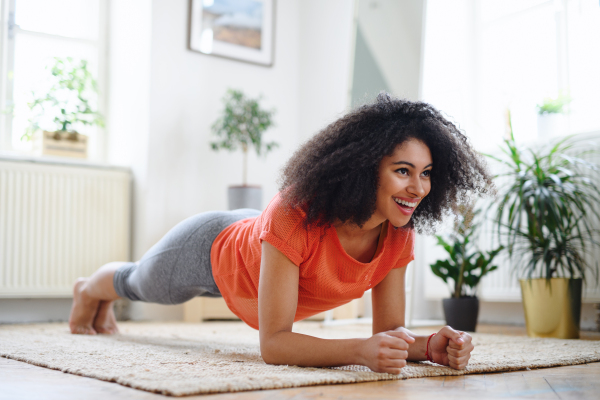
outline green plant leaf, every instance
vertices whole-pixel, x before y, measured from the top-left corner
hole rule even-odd
[[[559,276],[585,278],[585,272],[591,270],[596,277],[598,273],[583,256],[587,248],[595,242],[600,224],[598,201],[600,197],[598,167],[583,158],[600,153],[588,145],[583,151],[578,151],[575,138],[567,137],[548,147],[537,149],[519,149],[510,141],[505,141],[502,151],[505,171],[497,175],[508,181],[499,187],[499,200],[494,219],[496,236],[506,245],[506,249],[516,268],[528,277],[539,276],[549,278]]]
[[[69,56],[65,58],[54,58],[51,63],[46,66],[47,75],[46,82],[50,85],[48,89],[40,93],[32,93],[33,100],[28,103],[29,114],[28,119],[28,126],[21,140],[30,140],[33,134],[39,130],[55,131],[60,130],[68,131],[71,127],[79,125],[104,127],[104,117],[90,105],[90,101],[98,95],[98,85],[88,68],[87,60],[75,60]],[[46,122],[51,120],[53,124]]]
[[[236,151],[240,149],[245,152],[252,147],[258,156],[264,155],[276,148],[279,145],[275,142],[263,143],[263,133],[270,128],[273,124],[272,118],[275,112],[274,110],[265,110],[260,107],[260,98],[254,99],[246,97],[242,91],[229,89],[223,99],[224,108],[218,119],[212,124],[211,128],[214,135],[218,136],[222,140],[211,142],[211,149],[216,150],[222,148],[231,151]]]

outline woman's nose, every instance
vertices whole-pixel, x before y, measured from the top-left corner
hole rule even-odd
[[[407,189],[409,193],[416,195],[418,197],[424,197],[425,193],[425,190],[422,183],[420,179],[420,177],[416,177],[412,179],[411,178],[411,183]]]

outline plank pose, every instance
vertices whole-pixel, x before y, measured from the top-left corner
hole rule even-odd
[[[328,126],[301,147],[292,157],[282,171],[280,191],[262,213],[249,209],[198,214],[178,224],[137,262],[118,262],[104,265],[88,279],[79,279],[74,286],[74,300],[70,320],[71,333],[89,334],[118,332],[111,302],[120,297],[164,304],[178,304],[197,296],[222,296],[231,310],[251,327],[259,329],[261,354],[266,363],[319,367],[359,364],[378,372],[399,373],[408,361],[429,360],[458,369],[466,368],[473,347],[470,334],[444,327],[432,337],[416,335],[405,328],[405,267],[414,257],[414,231],[429,233],[448,211],[473,193],[483,195],[492,185],[483,160],[469,145],[465,136],[429,104],[397,99],[382,93],[373,104],[361,106]],[[292,332],[292,323],[361,297],[367,289],[372,289],[373,319],[373,336],[367,339],[326,340]]]

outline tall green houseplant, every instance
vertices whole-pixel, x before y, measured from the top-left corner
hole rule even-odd
[[[267,110],[261,107],[260,102],[261,98],[249,98],[242,91],[229,89],[223,99],[224,109],[219,117],[212,126],[212,131],[219,139],[210,143],[213,150],[225,149],[231,151],[241,150],[243,158],[242,169],[242,186],[229,186],[228,191],[228,202],[229,209],[247,208],[262,209],[262,188],[258,186],[249,186],[247,181],[248,159],[248,154],[253,148],[258,156],[263,156],[278,146],[276,142],[266,142],[262,139],[264,134],[273,124],[274,110]]]
[[[498,236],[505,245],[516,272],[527,279],[521,280],[521,284],[529,336],[578,337],[582,289],[580,284],[591,274],[598,278],[598,264],[586,260],[586,252],[594,246],[598,246],[598,227],[600,223],[598,204],[600,197],[598,167],[585,160],[586,156],[597,152],[589,147],[579,150],[582,146],[572,137],[568,137],[548,146],[543,146],[538,149],[518,147],[515,141],[509,115],[510,136],[501,148],[503,156],[499,157],[487,155],[499,163],[503,171],[495,177],[499,182],[499,198],[495,205],[495,221]],[[561,308],[554,311],[565,315],[552,323],[539,320],[551,304]],[[564,292],[567,297],[556,300],[551,297]],[[528,310],[528,304],[537,304],[538,308]],[[574,304],[573,308],[565,307],[569,304]]]
[[[242,176],[243,186],[247,186],[247,170],[248,152],[253,148],[258,156],[265,155],[279,145],[274,142],[264,142],[263,135],[273,124],[273,118],[275,111],[263,109],[260,105],[260,98],[253,99],[248,97],[240,90],[229,89],[223,99],[224,108],[220,116],[212,126],[212,132],[220,139],[211,143],[211,148],[216,151],[223,149],[231,151],[241,150],[243,155],[243,172]]]

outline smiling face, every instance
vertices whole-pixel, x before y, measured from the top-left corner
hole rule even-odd
[[[429,148],[422,142],[416,139],[410,139],[397,147],[391,156],[384,157],[379,166],[379,187],[377,192],[376,211],[370,220],[389,220],[394,227],[401,227],[408,223],[415,209],[431,189],[430,175],[432,167],[432,157]]]

